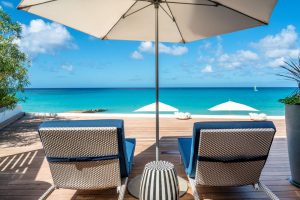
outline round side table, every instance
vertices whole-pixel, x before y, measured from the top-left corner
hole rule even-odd
[[[140,189],[139,198],[141,200],[158,200],[162,199],[175,200],[179,200],[179,189],[177,176],[175,168],[173,164],[169,162],[165,161],[154,161],[145,165],[144,171],[142,177],[140,185]]]

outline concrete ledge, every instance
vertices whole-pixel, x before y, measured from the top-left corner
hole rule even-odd
[[[14,109],[10,109],[2,108],[0,110],[0,129],[4,128],[5,127],[19,119],[25,115],[24,111],[23,113],[22,110],[22,109],[20,105],[17,105]]]

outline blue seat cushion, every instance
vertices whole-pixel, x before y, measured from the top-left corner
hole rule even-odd
[[[184,165],[185,171],[187,172],[190,160],[191,151],[192,143],[192,138],[190,137],[188,138],[178,138],[178,142],[179,152],[180,152],[182,161]]]
[[[134,152],[136,144],[136,139],[134,138],[126,138],[125,141],[125,146],[127,158],[127,168],[129,173],[131,172],[132,168],[133,160],[134,156]]]

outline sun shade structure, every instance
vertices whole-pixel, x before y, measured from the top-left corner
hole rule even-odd
[[[212,111],[258,111],[258,110],[249,106],[235,102],[231,101],[227,101],[227,102],[217,105],[207,110]]]
[[[124,40],[155,41],[155,75],[156,79],[155,83],[156,91],[156,160],[159,160],[159,42],[187,42],[231,32],[268,24],[274,7],[278,0],[176,0],[23,0],[17,8],[46,18],[68,26],[96,37],[105,40]]]
[[[169,105],[165,104],[161,102],[159,102],[159,111],[162,112],[177,112],[178,110],[178,109]],[[134,111],[135,112],[155,112],[156,110],[156,102],[151,104],[150,104],[140,108]]]
[[[151,0],[70,0],[24,0],[17,8],[27,11],[63,24],[101,39],[153,41],[155,38],[155,7],[159,10],[158,14],[159,22],[159,40],[165,42],[187,42],[202,39],[208,37],[222,34],[253,27],[268,24],[276,0],[220,0],[216,1],[210,0],[161,0],[159,1]]]

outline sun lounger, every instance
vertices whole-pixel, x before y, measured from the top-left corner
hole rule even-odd
[[[278,199],[265,185],[261,183],[259,179],[263,168],[266,162],[276,129],[273,123],[268,121],[262,122],[199,122],[194,124],[193,137],[189,138],[178,138],[179,149],[185,170],[189,179],[195,199],[202,197],[197,193],[196,185],[217,186],[236,186],[253,185],[256,190],[263,190],[272,199]]]
[[[43,145],[46,157],[48,161],[54,184],[41,198],[46,198],[54,189],[63,188],[80,190],[97,190],[116,187],[119,193],[119,199],[123,199],[126,188],[128,177],[132,167],[135,145],[135,139],[124,139],[124,129],[122,120],[81,120],[79,121],[48,121],[43,123],[39,128],[40,137]]]

